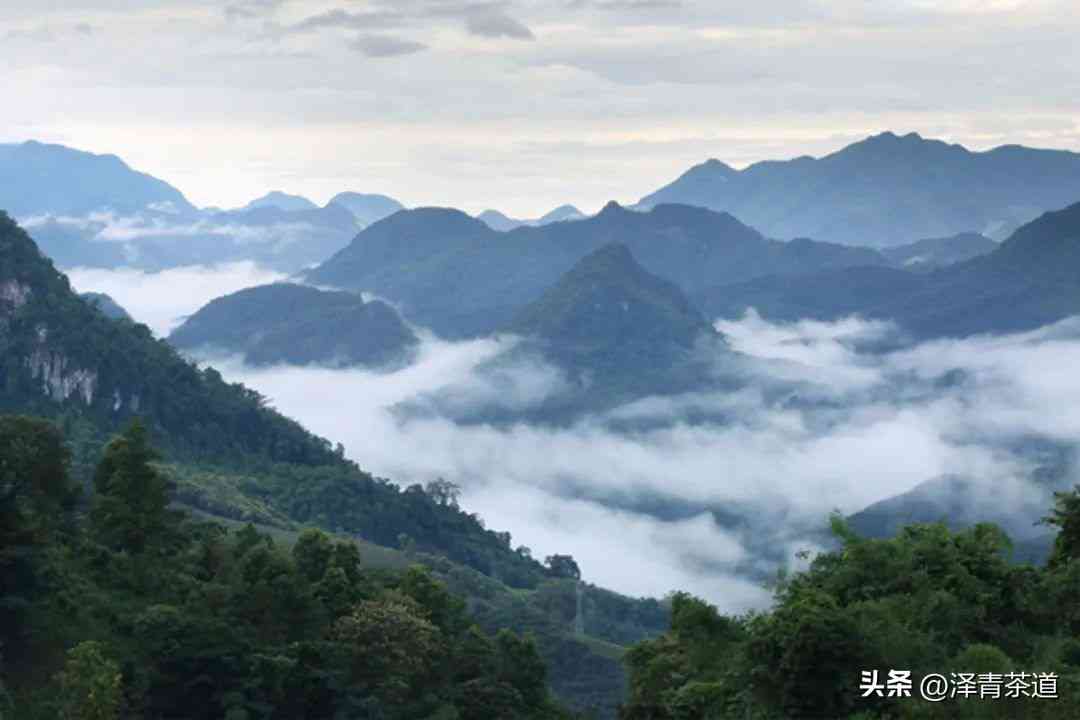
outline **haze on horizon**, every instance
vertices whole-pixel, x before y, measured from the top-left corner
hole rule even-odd
[[[391,194],[409,205],[452,205],[474,213],[488,207],[528,218],[570,201],[590,213],[612,198],[631,203],[709,156],[739,167],[760,160],[824,154],[879,130],[912,131],[979,149],[1012,143],[1080,151],[1080,47],[1074,41],[1080,22],[1070,0],[903,0],[893,3],[797,0],[752,7],[743,3],[684,0],[329,0],[169,0],[151,4],[136,0],[1,1],[0,18],[7,110],[0,143],[36,139],[124,157],[132,166],[173,183],[198,205],[237,206],[273,188],[306,195],[320,203],[342,190]]]

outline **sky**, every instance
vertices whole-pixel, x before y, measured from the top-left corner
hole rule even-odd
[[[710,156],[740,167],[755,161],[826,153],[881,130],[912,131],[981,149],[1008,143],[1080,150],[1080,14],[1068,0],[633,0],[0,0],[0,74],[7,103],[0,124],[0,143],[34,139],[120,155],[133,166],[173,183],[198,205],[237,206],[273,188],[303,194],[321,203],[342,190],[391,194],[409,206],[444,205],[475,212],[492,206],[515,216],[534,217],[569,201],[592,213],[609,200],[633,202]]]

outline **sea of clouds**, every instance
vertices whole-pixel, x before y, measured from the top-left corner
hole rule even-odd
[[[567,386],[559,371],[534,358],[493,375],[486,369],[515,342],[508,338],[449,343],[425,333],[415,363],[393,371],[296,367],[251,368],[229,357],[207,358],[231,380],[241,381],[266,395],[276,408],[337,443],[364,468],[404,485],[443,477],[463,487],[462,504],[541,556],[557,552],[574,554],[589,581],[629,594],[657,596],[679,588],[702,595],[730,612],[764,606],[771,596],[762,579],[794,563],[797,551],[818,549],[829,512],[853,513],[934,479],[957,476],[972,481],[971,511],[1002,523],[1018,538],[1043,533],[1032,524],[1050,505],[1052,487],[1031,482],[1043,459],[1030,453],[1032,439],[1064,449],[1070,458],[1080,429],[1080,321],[1071,320],[1031,333],[887,347],[898,335],[891,325],[852,318],[836,323],[771,324],[753,314],[715,324],[728,340],[728,350],[712,350],[718,373],[739,379],[738,388],[647,399],[562,426],[515,423],[462,425],[437,414],[402,414],[399,407],[439,392],[457,404],[527,409]],[[105,291],[161,335],[212,297],[279,277],[247,263],[215,268],[184,268],[162,272],[78,270],[70,274],[78,291]],[[1054,488],[1068,484],[1076,477],[1069,460]],[[641,424],[619,425],[628,419],[649,421]]]

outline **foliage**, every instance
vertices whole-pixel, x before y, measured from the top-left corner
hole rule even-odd
[[[281,720],[296,718],[378,717],[387,720],[469,717],[546,718],[565,716],[549,696],[546,667],[534,641],[506,631],[490,635],[472,626],[463,602],[421,566],[401,571],[367,570],[355,544],[312,530],[304,531],[289,550],[249,525],[235,531],[168,512],[166,479],[157,471],[144,427],[136,424],[107,445],[97,469],[89,519],[81,520],[63,503],[53,522],[68,529],[37,533],[32,539],[43,547],[34,560],[39,581],[25,598],[23,619],[28,627],[49,629],[5,648],[5,669],[22,668],[3,677],[24,717],[105,720],[124,718],[209,717]],[[46,422],[0,417],[0,465],[7,473],[3,488],[18,487],[19,506],[33,509],[38,494],[45,508],[70,490],[59,434]],[[16,530],[37,529],[47,520],[25,511]],[[40,672],[50,667],[62,667],[58,673]]]
[[[818,555],[806,571],[787,577],[776,590],[776,605],[770,612],[728,618],[700,600],[681,594],[673,598],[671,628],[665,635],[636,645],[625,657],[631,675],[629,699],[621,711],[623,720],[832,718],[1054,718],[1080,714],[1080,668],[1076,666],[1080,635],[1075,609],[1080,593],[1080,562],[1069,556],[1069,543],[1059,535],[1057,562],[1043,568],[1009,562],[1009,539],[995,526],[981,525],[956,533],[939,524],[910,525],[892,539],[860,539],[836,516],[832,528],[843,546],[837,551]],[[938,704],[918,698],[918,681],[928,673],[1005,673],[1015,671],[1057,673],[1059,698],[952,699]],[[877,671],[883,679],[892,670],[910,670],[915,683],[914,698],[861,696],[861,672]],[[1080,524],[1080,489],[1059,496],[1051,521],[1062,529]]]
[[[108,657],[100,643],[87,641],[81,643],[68,652],[64,668],[57,678],[59,689],[59,717],[63,720],[117,720],[120,711],[122,678],[119,666]]]

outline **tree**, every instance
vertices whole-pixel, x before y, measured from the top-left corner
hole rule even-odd
[[[435,502],[439,505],[457,508],[461,492],[460,486],[455,483],[446,480],[442,478],[427,483],[424,489],[426,494]]]
[[[79,644],[67,653],[67,659],[63,669],[57,678],[60,687],[59,700],[60,709],[59,720],[116,720],[119,716],[122,694],[122,678],[119,667],[107,654],[103,645],[96,642],[87,641]]]
[[[1044,523],[1058,528],[1058,533],[1056,537],[1052,553],[1048,563],[1049,567],[1059,567],[1074,558],[1080,558],[1080,485],[1070,491],[1055,493],[1055,505],[1048,517],[1044,518]]]
[[[114,439],[106,446],[103,457],[96,470],[94,480],[96,493],[91,514],[93,524],[101,540],[111,548],[126,550],[134,555],[141,554],[149,544],[160,538],[168,525],[169,482],[152,464],[159,456],[150,446],[145,428],[140,421],[135,420],[125,433]]]
[[[581,580],[581,570],[572,556],[555,554],[545,558],[545,565],[550,576],[558,578],[565,578],[577,580]]]
[[[31,605],[37,589],[41,550],[50,543],[55,533],[69,520],[79,491],[68,477],[69,455],[59,431],[47,421],[23,417],[0,417],[0,646],[13,643],[26,627],[22,616]]]
[[[425,615],[416,600],[400,594],[387,592],[379,599],[359,602],[349,614],[336,620],[331,630],[331,638],[350,647],[352,654],[352,680],[390,704],[399,704],[417,696],[420,687],[431,679],[430,674],[442,658],[445,649],[440,631]]]
[[[320,530],[308,528],[302,532],[292,550],[293,557],[299,572],[309,582],[314,583],[321,580],[329,567],[334,551],[333,545],[329,536]]]

